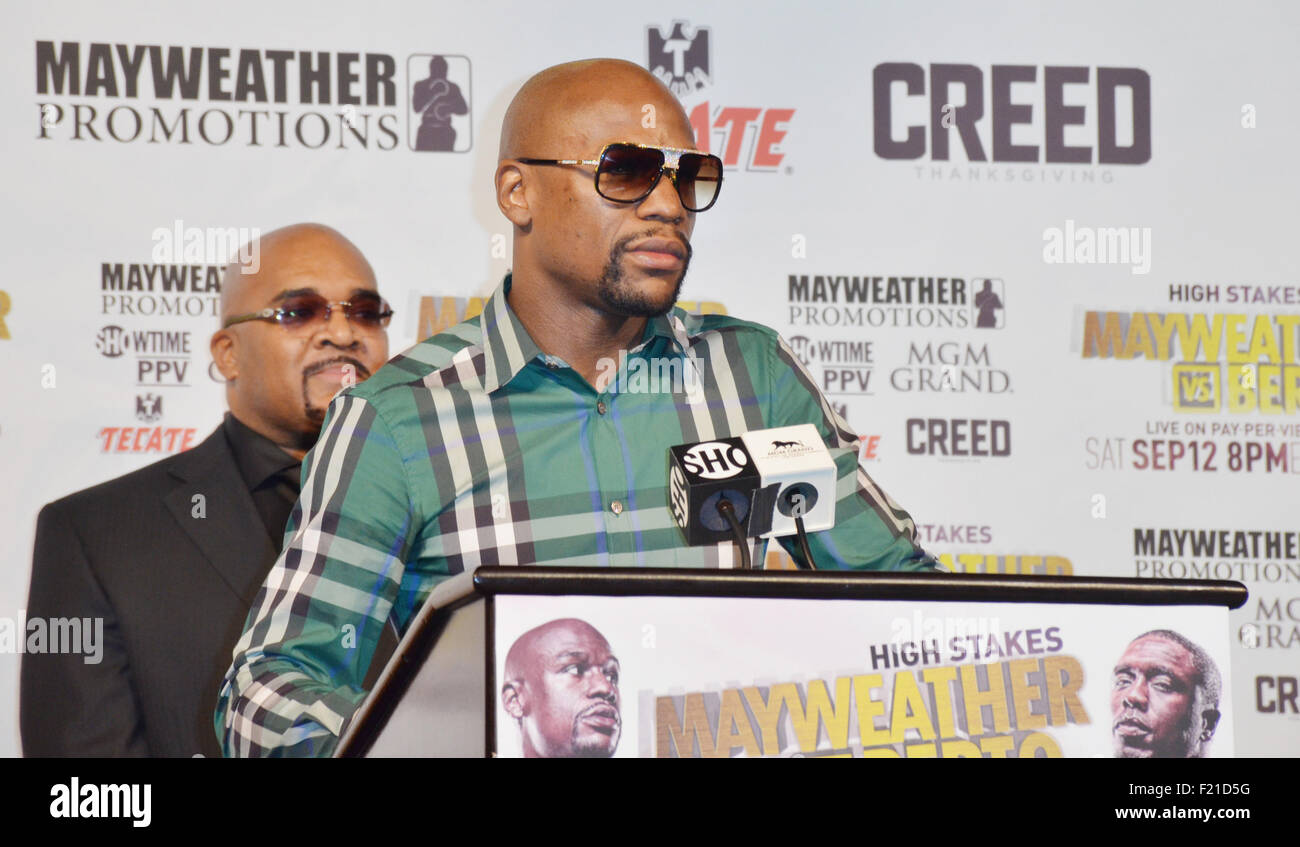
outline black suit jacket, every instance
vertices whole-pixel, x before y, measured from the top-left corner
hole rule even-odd
[[[212,722],[218,691],[254,597],[277,555],[220,427],[200,445],[139,470],[48,504],[39,514],[27,618],[103,617],[102,662],[87,665],[82,655],[25,654],[22,659],[20,721],[24,755],[107,755],[220,756]]]

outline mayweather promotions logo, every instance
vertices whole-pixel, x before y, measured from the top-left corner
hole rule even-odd
[[[1005,294],[1002,279],[979,277],[970,278],[914,276],[806,275],[789,274],[788,279],[789,324],[793,326],[994,329],[1005,328]]]
[[[252,47],[193,47],[48,40],[34,43],[36,140],[187,145],[195,148],[236,146],[266,148],[390,151],[400,148],[404,133],[411,151],[468,151],[471,108],[469,60],[463,56],[414,54],[405,63],[405,79],[396,56],[382,52],[268,49]]]
[[[653,26],[647,26],[647,68],[661,80],[680,98],[687,109],[699,149],[719,155],[727,168],[739,168],[749,171],[776,171],[783,165],[785,157],[782,145],[796,110],[792,108],[714,105],[707,98],[691,105],[689,101],[715,85],[714,62],[711,54],[716,42],[709,27],[691,27],[687,21],[677,20],[666,30]]]
[[[1295,596],[1292,586],[1300,582],[1300,532],[1288,530],[1138,527],[1133,529],[1134,574],[1139,577],[1177,579],[1230,580],[1246,583],[1250,594],[1247,604],[1233,615],[1250,615],[1250,620],[1235,631],[1242,648],[1263,650],[1300,648],[1300,597]]]

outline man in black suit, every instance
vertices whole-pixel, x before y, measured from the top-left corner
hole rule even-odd
[[[353,244],[330,228],[306,223],[274,231],[256,241],[255,262],[227,267],[221,294],[222,326],[209,343],[213,359],[226,381],[229,411],[215,432],[195,448],[46,505],[39,514],[27,615],[31,619],[79,618],[103,621],[96,657],[75,653],[26,653],[21,670],[20,721],[24,755],[220,755],[211,723],[220,684],[255,594],[281,549],[285,525],[299,494],[300,461],[317,439],[327,403],[340,388],[366,378],[387,360],[388,305],[378,295],[372,268]]]

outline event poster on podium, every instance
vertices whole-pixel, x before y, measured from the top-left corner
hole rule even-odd
[[[986,604],[694,597],[501,597],[494,612],[496,745],[499,756],[664,757],[1230,757],[1233,753],[1227,610],[1219,607],[1107,606],[1008,603]]]

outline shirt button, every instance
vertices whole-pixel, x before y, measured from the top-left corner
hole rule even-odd
[[[623,509],[623,505],[620,500],[615,500],[610,504],[610,508],[614,515],[621,515]]]
[[[559,365],[552,361],[548,361],[546,364],[548,368],[554,370],[558,369]]]
[[[607,411],[607,404],[603,401],[598,401],[596,408],[600,415],[605,415]]]

